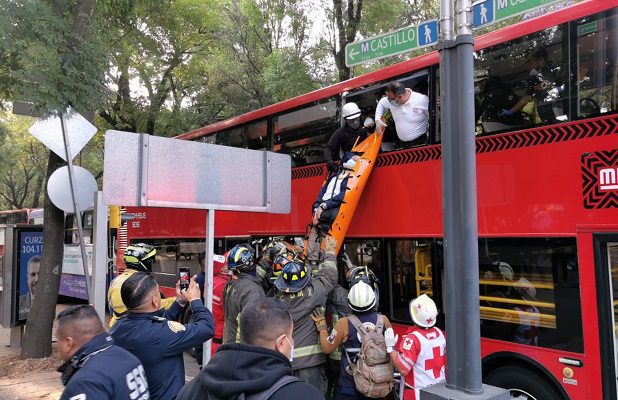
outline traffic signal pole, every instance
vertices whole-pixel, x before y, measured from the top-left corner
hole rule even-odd
[[[452,0],[440,0],[440,89],[443,193],[444,255],[445,260],[444,291],[447,345],[446,350],[446,382],[422,389],[420,400],[472,399],[506,400],[510,398],[508,391],[482,384],[480,336],[477,200],[476,179],[474,100],[473,85],[473,60],[472,5],[470,0],[457,1],[454,11]],[[457,31],[453,30],[457,23]]]

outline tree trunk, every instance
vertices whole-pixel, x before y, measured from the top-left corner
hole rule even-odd
[[[32,208],[39,208],[40,199],[43,186],[43,175],[39,173],[37,176],[34,191],[34,196],[31,209]]]
[[[64,215],[63,211],[54,206],[46,192],[44,210],[43,245],[42,258],[36,292],[26,325],[21,354],[21,359],[32,358],[40,358],[50,356],[52,352],[51,342],[52,326],[54,320],[59,288],[63,254],[62,248],[64,233]],[[46,179],[46,183],[51,174],[65,162],[53,152],[50,152]]]

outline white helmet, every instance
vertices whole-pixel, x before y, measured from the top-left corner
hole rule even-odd
[[[358,312],[363,312],[367,311],[371,309],[375,306],[376,300],[374,289],[369,285],[363,281],[359,281],[350,288],[348,295],[348,303],[351,309]]]
[[[345,104],[342,109],[342,117],[346,119],[353,119],[359,117],[361,113],[361,111],[356,103],[352,102]]]
[[[530,281],[525,278],[520,278],[514,285],[516,290],[526,299],[536,299],[536,289]]]
[[[437,308],[433,300],[425,294],[423,294],[410,302],[409,307],[410,314],[412,319],[416,325],[426,328],[429,328],[435,325],[437,314]]]

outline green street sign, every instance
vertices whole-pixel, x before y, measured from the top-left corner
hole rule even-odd
[[[531,11],[538,8],[544,7],[562,0],[487,0],[475,2],[473,6],[473,24],[474,28],[479,28],[499,21],[508,18]]]
[[[345,62],[348,67],[362,63],[367,61],[379,59],[435,44],[438,37],[438,27],[437,20],[431,20],[423,23],[417,26],[411,26],[360,41],[347,44],[345,48]]]

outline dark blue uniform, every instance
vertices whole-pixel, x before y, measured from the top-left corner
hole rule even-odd
[[[96,336],[75,353],[73,357],[57,370],[62,373],[63,384],[67,385],[60,400],[118,399],[123,400],[149,400],[148,386],[143,366],[136,357],[121,347],[114,345],[111,337],[106,333],[102,333]]]
[[[174,398],[185,383],[185,373],[183,359],[183,352],[212,338],[214,331],[214,322],[211,312],[204,306],[200,300],[194,300],[191,304],[195,323],[184,325],[174,321],[180,316],[182,308],[176,301],[169,310],[150,313],[134,313],[130,312],[116,323],[110,332],[116,343],[137,356],[144,366],[149,384],[150,395],[153,400],[161,399],[166,400]]]

